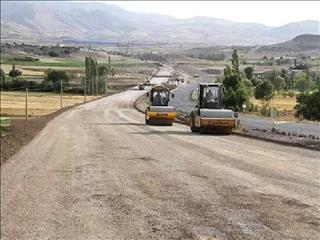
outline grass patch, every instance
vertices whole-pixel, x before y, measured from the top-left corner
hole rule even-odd
[[[9,131],[10,121],[11,120],[7,117],[0,117],[0,136],[2,137],[6,136]]]
[[[84,61],[68,60],[60,60],[62,61],[52,62],[41,62],[43,61],[35,62],[18,61],[14,61],[15,65],[16,63],[16,66],[24,66],[43,67],[84,67]],[[7,61],[1,61],[1,64],[11,64],[14,62]]]

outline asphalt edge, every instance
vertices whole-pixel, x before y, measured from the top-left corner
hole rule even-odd
[[[320,149],[317,149],[313,147],[304,145],[296,142],[287,142],[275,139],[272,139],[258,136],[248,135],[245,134],[240,132],[234,131],[233,130],[232,135],[240,136],[241,137],[254,139],[263,141],[268,142],[274,143],[285,146],[297,147],[310,150],[316,151],[320,151]],[[136,99],[135,100],[133,104],[134,108],[139,112],[145,114],[145,111],[139,108],[138,104],[138,100],[139,101],[147,95],[145,94],[144,94]],[[177,118],[175,119],[175,123],[181,124],[189,126],[189,124],[187,121]]]

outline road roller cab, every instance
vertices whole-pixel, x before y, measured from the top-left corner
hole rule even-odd
[[[238,121],[237,116],[232,110],[222,108],[222,94],[223,88],[220,83],[200,83],[197,90],[198,92],[198,99],[196,109],[193,110],[190,115],[190,127],[192,132],[209,132],[219,133],[230,134],[235,127],[236,129]]]
[[[146,124],[159,125],[167,125],[172,126],[176,116],[175,109],[173,106],[169,106],[170,97],[174,98],[174,94],[170,94],[170,90],[167,88],[161,85],[157,85],[152,88],[150,92],[146,93],[149,98],[149,105],[146,110],[145,113],[145,120]]]

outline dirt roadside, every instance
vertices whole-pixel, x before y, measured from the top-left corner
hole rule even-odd
[[[71,108],[79,105],[80,104],[70,107],[66,107],[56,112],[43,116],[27,120],[25,119],[10,119],[10,126],[8,134],[5,136],[0,138],[1,153],[0,156],[1,161],[0,164],[4,164],[8,159],[20,150],[20,149],[31,141],[47,124],[51,120],[63,112],[67,111]]]
[[[55,118],[55,117],[68,110],[77,106],[93,101],[103,98],[103,97],[96,99],[79,104],[76,104],[72,106],[65,107],[57,111],[47,115],[30,119],[29,120],[23,119],[13,118],[15,119],[10,119],[10,125],[8,133],[4,136],[0,138],[0,165],[4,164],[8,159],[18,152],[21,148],[29,143],[32,139],[36,137],[39,132],[46,126],[48,122]]]
[[[62,109],[47,115],[30,119],[28,120],[23,119],[15,118],[10,119],[10,126],[8,134],[5,136],[0,138],[0,147],[1,151],[0,158],[0,165],[5,163],[8,159],[18,152],[21,148],[29,143],[47,124],[50,121],[62,113],[70,109],[83,104],[100,99],[101,98],[96,99],[71,106],[65,107]],[[109,90],[107,95],[109,96],[125,91],[131,88],[137,84],[135,83],[120,83],[110,82]]]

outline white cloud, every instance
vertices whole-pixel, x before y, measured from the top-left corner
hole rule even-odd
[[[166,15],[170,15],[179,18],[190,18],[196,16],[204,16],[222,18],[229,20],[241,22],[255,22],[273,26],[279,26],[290,22],[299,21],[310,19],[320,20],[320,16],[319,12],[320,6],[320,2],[316,1],[106,1],[105,3],[117,5],[127,10],[142,13],[156,13]]]

